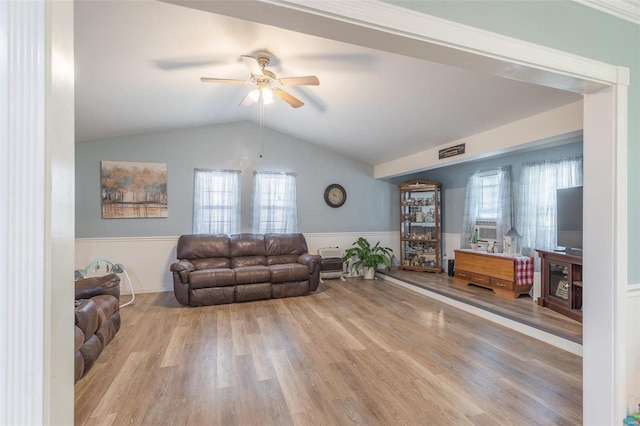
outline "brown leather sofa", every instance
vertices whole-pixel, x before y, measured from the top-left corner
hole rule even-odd
[[[103,276],[86,278],[75,281],[75,382],[84,377],[108,343],[112,341],[120,327],[119,301],[120,291],[120,278],[115,273]]]
[[[176,299],[183,305],[199,306],[306,295],[318,288],[319,280],[321,256],[308,253],[306,241],[302,234],[244,234],[229,235],[224,234],[208,235],[199,234],[183,235],[179,238],[177,246],[177,262],[172,264],[170,268],[173,274],[174,292]]]

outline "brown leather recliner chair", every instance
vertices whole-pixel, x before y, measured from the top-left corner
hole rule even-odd
[[[75,281],[75,382],[84,377],[108,343],[112,341],[120,327],[119,301],[120,291],[120,278],[115,273],[103,276],[86,278]]]

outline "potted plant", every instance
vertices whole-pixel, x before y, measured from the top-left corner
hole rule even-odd
[[[470,246],[472,250],[476,250],[478,246],[478,243],[479,239],[477,233],[474,232],[471,237],[470,240]]]
[[[390,259],[392,251],[390,248],[381,246],[379,242],[372,246],[365,238],[361,237],[353,243],[353,247],[347,250],[343,258],[343,262],[350,262],[348,267],[352,270],[355,269],[358,274],[362,267],[364,279],[373,279],[375,275],[375,271],[380,265],[384,265],[388,270],[392,264]],[[357,258],[351,263],[353,257]]]

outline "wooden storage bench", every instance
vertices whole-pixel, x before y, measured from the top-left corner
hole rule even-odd
[[[514,299],[520,295],[529,293],[533,283],[533,272],[532,267],[528,276],[521,276],[519,282],[517,274],[517,262],[524,261],[518,258],[500,254],[488,253],[462,249],[463,250],[455,250],[455,266],[454,283],[465,285],[472,284],[492,289],[497,295]],[[532,258],[527,258],[532,263]]]

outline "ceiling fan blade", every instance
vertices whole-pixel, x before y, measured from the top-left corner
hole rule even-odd
[[[252,74],[259,75],[263,75],[262,67],[259,65],[256,59],[250,56],[246,55],[242,55],[241,57],[244,62],[249,68]]]
[[[279,97],[283,100],[288,103],[294,108],[298,108],[304,105],[304,103],[298,99],[286,92],[282,90],[276,88],[272,88],[273,92]]]
[[[245,84],[249,83],[248,81],[235,79],[209,78],[211,77],[201,77],[201,81],[204,82],[224,83],[231,84]]]
[[[320,84],[318,78],[315,76],[303,76],[301,77],[288,77],[279,79],[280,83],[284,86],[297,85],[311,85],[316,86]]]

